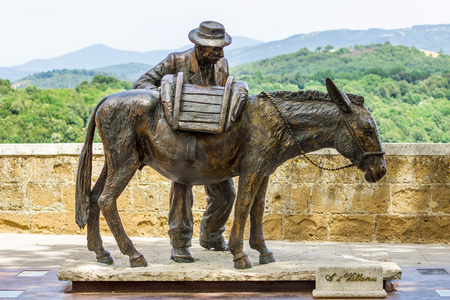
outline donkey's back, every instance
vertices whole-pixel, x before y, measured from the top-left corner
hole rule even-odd
[[[242,122],[238,122],[227,132],[218,134],[173,130],[165,118],[164,111],[160,101],[158,93],[147,90],[132,90],[111,95],[99,106],[95,116],[95,123],[102,141],[106,157],[113,161],[107,162],[120,166],[124,165],[120,161],[129,158],[130,150],[135,149],[138,154],[140,167],[147,165],[151,167],[167,178],[176,182],[191,185],[200,185],[216,183],[238,175],[239,161],[243,151],[242,142],[244,138],[242,134]]]

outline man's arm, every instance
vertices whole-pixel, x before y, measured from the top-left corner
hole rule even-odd
[[[138,79],[133,85],[133,89],[155,89],[160,87],[162,77],[168,74],[172,74],[175,68],[174,65],[175,60],[174,58],[174,54],[169,54],[169,56],[162,61],[160,63],[149,70]]]
[[[221,86],[225,86],[227,80],[230,75],[229,73],[229,69],[228,62],[226,58],[222,58],[219,62],[220,66],[219,68],[219,72],[222,72],[223,74]]]

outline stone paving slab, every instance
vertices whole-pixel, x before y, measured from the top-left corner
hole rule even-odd
[[[150,299],[184,299],[188,298],[197,299],[234,299],[238,298],[253,299],[312,299],[311,290],[302,292],[272,293],[264,292],[230,293],[129,293],[77,293],[65,292],[71,285],[71,281],[59,281],[57,277],[58,268],[67,258],[70,254],[86,249],[86,237],[82,235],[48,235],[26,234],[0,233],[0,290],[10,291],[14,290],[25,291],[16,299]],[[309,250],[322,251],[334,251],[342,255],[353,255],[373,253],[388,252],[392,260],[402,267],[402,279],[392,281],[397,292],[389,292],[387,299],[405,300],[418,299],[446,299],[439,296],[437,290],[450,292],[450,275],[421,275],[416,269],[424,268],[443,267],[450,273],[450,244],[406,244],[310,242],[267,241],[268,246],[274,253],[279,263],[283,262],[283,254],[297,248],[300,252]],[[161,252],[162,263],[170,263],[170,245],[168,239],[158,238],[131,237],[139,251],[144,252],[145,248],[152,252],[159,247]],[[203,250],[199,247],[197,241],[193,240],[192,252],[198,263],[204,259],[209,262],[214,259],[215,252]],[[114,238],[110,236],[103,236],[105,248],[121,258],[127,264],[127,258],[119,254]],[[48,272],[44,277],[22,277],[18,276],[23,270],[47,270]],[[254,267],[258,267],[258,255],[253,250],[246,248]],[[231,254],[226,260],[225,264],[227,268],[232,269]],[[148,262],[154,262],[151,255],[147,256]],[[95,257],[91,253],[90,261],[95,263]]]

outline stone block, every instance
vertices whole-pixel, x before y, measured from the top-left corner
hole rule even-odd
[[[92,161],[92,186],[97,181],[100,174],[103,168],[105,162],[103,156],[93,156]],[[77,167],[78,169],[78,165],[77,163]]]
[[[53,173],[61,180],[66,183],[73,183],[76,181],[76,177],[78,165],[78,161],[77,157],[65,156],[58,156],[53,162]]]
[[[328,234],[327,224],[328,216],[326,215],[294,215],[290,216],[285,216],[283,222],[283,239],[287,240],[296,241],[323,241],[327,240]]]
[[[21,211],[26,210],[27,206],[25,195],[23,189],[20,184],[16,183],[10,184],[12,183],[5,183],[0,186],[0,211]]]
[[[282,240],[282,231],[283,215],[281,214],[270,214],[272,215],[265,216],[263,219],[263,230],[264,236],[266,240]]]
[[[375,218],[375,233],[377,242],[385,243],[388,242],[414,243],[418,243],[418,234],[417,230],[418,226],[418,219],[415,217],[406,217],[387,215],[376,215]]]
[[[426,211],[429,209],[430,197],[430,186],[414,185],[401,185],[399,184],[391,186],[392,208],[392,212],[397,213],[421,213]]]
[[[159,205],[161,198],[161,184],[157,183],[143,184],[133,183],[131,189],[131,193],[133,200],[133,212],[154,212]]]
[[[198,239],[199,237],[200,228],[200,224],[202,219],[202,213],[193,213],[193,235],[192,239]]]
[[[292,180],[292,175],[296,170],[292,159],[287,161],[277,168],[275,172],[274,173],[270,175],[270,182],[275,183],[290,183]]]
[[[286,204],[290,202],[291,192],[291,188],[292,190],[291,184],[277,183],[273,183],[269,181],[269,183],[266,194],[265,199],[265,211],[269,213],[280,213],[285,212],[286,208]]]
[[[129,184],[125,189],[120,195],[116,201],[118,210],[121,211],[128,211],[132,210],[132,203],[133,203],[131,194],[132,188]]]
[[[73,212],[35,212],[31,214],[31,233],[36,234],[77,234],[82,233],[78,227],[75,222],[75,216]]]
[[[167,215],[169,211],[169,207],[170,201],[169,196],[170,194],[171,182],[166,180],[164,182],[160,182],[159,184],[160,188],[160,196],[159,200],[158,205],[159,206],[155,207],[155,211],[157,211],[164,215]]]
[[[330,232],[329,239],[330,241],[343,242],[372,242],[374,218],[372,215],[334,215],[330,217],[329,224],[329,228]]]
[[[168,219],[167,214],[162,215],[160,214],[155,214],[156,216],[156,223],[154,228],[155,236],[153,237],[163,238],[167,238],[168,236],[169,225],[168,224]]]
[[[312,195],[312,185],[302,185],[294,183],[292,186],[291,192],[290,201],[286,203],[286,214],[291,214],[308,213],[308,206],[311,201]]]
[[[351,167],[335,171],[323,171],[323,179],[325,183],[339,184],[360,183],[365,183],[364,173],[355,167]],[[325,158],[321,160],[324,167],[335,168],[347,165],[352,162],[345,158],[341,155],[331,155],[327,156],[319,156]],[[313,160],[316,156],[312,157]],[[317,168],[312,166],[310,167]]]
[[[409,156],[401,156],[395,155],[393,156],[386,156],[386,173],[385,177],[384,182],[389,183],[401,183],[405,184],[410,183],[415,183],[415,177],[413,157]]]
[[[38,211],[43,211],[41,210],[50,211],[63,211],[62,189],[62,185],[58,183],[44,183],[28,182],[25,194],[33,210]]]
[[[419,242],[424,243],[443,243],[448,244],[450,241],[450,216],[419,216]]]
[[[349,200],[349,209],[351,213],[374,213],[372,214],[388,213],[388,210],[390,202],[390,196],[389,185],[385,184],[360,184],[356,185],[346,185],[346,193]]]
[[[415,182],[421,184],[439,183],[443,183],[450,184],[450,161],[449,156],[415,156],[414,159]]]
[[[62,194],[63,210],[68,211],[75,211],[75,183],[70,183],[62,185]]]
[[[432,187],[431,192],[431,207],[433,212],[436,213],[443,213],[450,214],[450,186],[448,185],[436,185]]]
[[[30,233],[31,226],[30,221],[30,217],[28,213],[0,213],[0,232],[26,233]]]
[[[324,182],[323,173],[328,171],[325,171],[316,167],[311,166],[311,164],[300,156],[293,159],[292,169],[291,173],[292,183],[304,184],[309,183],[320,183]],[[314,157],[314,161],[321,162],[321,160]]]
[[[193,207],[193,211],[199,212],[203,212],[206,208],[207,202],[206,200],[207,196],[205,192],[204,186],[194,186],[192,192],[193,190],[194,200]]]
[[[155,233],[154,227],[157,222],[156,218],[154,213],[132,212],[121,212],[120,215],[125,230],[129,236],[135,236],[154,237]]]
[[[317,184],[312,186],[312,197],[310,205],[312,213],[344,213],[345,209],[346,197],[344,192],[345,188],[344,185],[338,184],[331,184],[321,185]]]
[[[1,181],[7,183],[19,183],[24,184],[30,181],[34,181],[36,177],[39,177],[43,175],[38,171],[41,165],[37,165],[35,157],[3,157],[1,159],[2,165],[0,171]]]
[[[30,170],[26,170],[28,171],[30,176],[29,181],[38,184],[62,184],[66,181],[55,173],[53,168],[58,159],[57,157],[32,157],[30,160]]]
[[[0,182],[1,184],[10,183],[16,183],[20,181],[21,176],[23,172],[19,171],[24,168],[27,163],[23,158],[11,157],[0,157]]]

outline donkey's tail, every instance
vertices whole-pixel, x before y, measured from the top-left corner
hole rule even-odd
[[[77,225],[81,228],[84,228],[88,221],[91,189],[92,161],[92,157],[93,153],[92,148],[95,130],[95,116],[99,108],[108,97],[104,97],[97,105],[92,114],[87,130],[85,141],[80,155],[79,160],[76,182],[76,186],[75,197],[76,201],[75,208],[76,212],[75,216]]]

